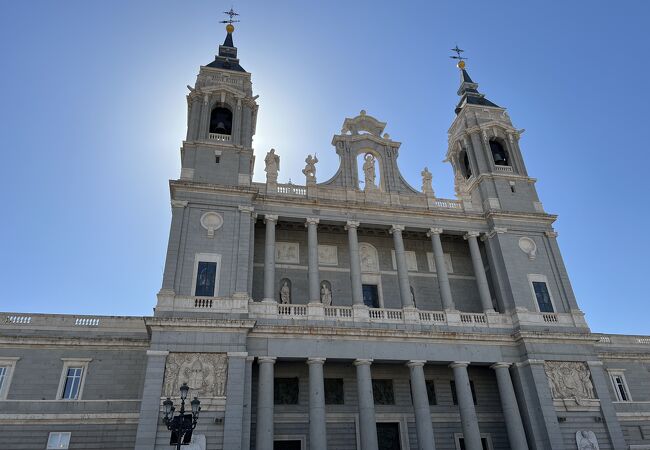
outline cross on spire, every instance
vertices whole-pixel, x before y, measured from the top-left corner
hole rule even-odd
[[[456,45],[455,47],[450,50],[458,55],[454,56],[450,56],[450,58],[455,59],[461,61],[469,59],[467,58],[462,56],[461,53],[463,53],[465,51],[461,49]]]
[[[234,11],[232,7],[231,7],[229,11],[223,13],[229,16],[229,19],[221,21],[219,22],[221,23],[225,23],[230,24],[238,22],[240,22],[240,20],[236,20],[232,19],[236,16],[239,16],[239,14]]]

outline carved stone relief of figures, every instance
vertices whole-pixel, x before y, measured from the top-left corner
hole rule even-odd
[[[432,175],[430,171],[429,172],[428,167],[425,167],[423,171],[421,172],[422,180],[422,187],[421,189],[423,193],[432,195],[434,194],[432,184]]]
[[[186,382],[190,388],[189,396],[208,397],[225,397],[225,387],[227,379],[227,355],[223,353],[171,353],[167,356],[164,380],[163,395],[168,397],[177,396],[180,386]]]
[[[316,166],[315,166],[318,161],[316,155],[313,156],[309,155],[305,160],[306,165],[302,172],[306,177],[306,182],[316,182]]]
[[[275,149],[271,149],[267,154],[265,158],[265,170],[267,174],[267,183],[277,183],[278,172],[280,169],[280,160],[279,156],[275,153]]]
[[[276,262],[281,263],[288,263],[299,264],[299,244],[294,242],[276,242],[276,253],[275,258]]]
[[[359,246],[359,251],[361,266],[361,270],[364,272],[379,272],[377,253],[374,247],[373,248],[370,244],[362,243]]]
[[[554,399],[574,399],[579,405],[582,400],[596,399],[596,397],[590,375],[589,369],[586,363],[582,362],[552,361],[545,361],[545,370]]]
[[[371,153],[367,153],[364,157],[363,169],[365,181],[364,187],[364,191],[372,190],[377,188],[376,183],[375,161],[375,157]]]
[[[318,261],[320,265],[330,265],[334,266],[338,265],[338,260],[337,247],[332,245],[318,245]]]
[[[331,306],[332,304],[332,293],[331,286],[330,282],[325,280],[321,282],[320,292],[320,296],[322,304],[326,306]]]
[[[576,442],[578,450],[599,450],[599,446],[594,431],[584,430],[576,432]]]
[[[291,282],[290,280],[285,278],[281,280],[280,285],[280,302],[283,304],[290,304],[291,302]]]

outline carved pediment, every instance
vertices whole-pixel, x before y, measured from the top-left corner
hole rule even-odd
[[[346,118],[342,128],[342,134],[349,134],[356,135],[365,132],[375,136],[380,137],[383,131],[386,126],[386,122],[381,122],[373,117],[366,114],[365,110],[361,110],[360,115],[354,118]]]

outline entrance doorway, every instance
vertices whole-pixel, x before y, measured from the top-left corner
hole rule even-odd
[[[301,441],[299,440],[274,440],[273,450],[302,450]]]
[[[379,308],[379,301],[378,286],[373,284],[363,284],[362,287],[363,296],[363,300],[364,304],[370,308]]]
[[[378,450],[401,450],[400,430],[398,422],[379,422],[377,424]]]

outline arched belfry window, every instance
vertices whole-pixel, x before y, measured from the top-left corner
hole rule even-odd
[[[231,135],[232,129],[232,112],[228,109],[222,106],[218,106],[213,109],[211,113],[210,120],[209,133],[214,134]]]
[[[492,155],[495,165],[502,166],[510,166],[510,162],[508,152],[500,142],[495,140],[490,140],[490,147]]]
[[[462,174],[466,180],[472,176],[472,172],[470,163],[466,150],[463,149],[460,153],[459,156],[460,169]]]

